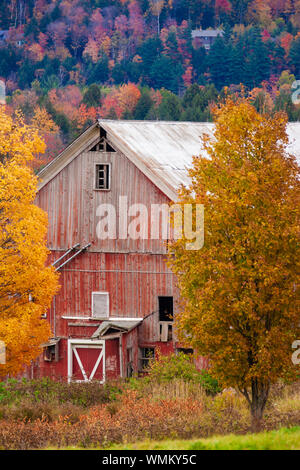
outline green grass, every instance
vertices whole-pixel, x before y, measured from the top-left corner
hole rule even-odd
[[[145,441],[132,444],[111,446],[109,450],[300,450],[300,427],[294,427],[290,428],[282,428],[280,430],[240,436],[232,435],[208,438],[209,439],[186,440]]]

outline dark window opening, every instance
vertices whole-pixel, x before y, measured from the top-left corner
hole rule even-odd
[[[106,152],[115,152],[115,151],[111,145],[107,142],[106,143]]]
[[[101,148],[103,144],[103,142],[98,142],[95,146],[90,149],[90,151],[94,152],[98,152],[101,151]]]
[[[95,189],[110,189],[110,165],[106,164],[97,164],[96,167],[96,174]]]
[[[193,351],[194,353],[193,349],[189,348],[176,348],[176,353],[179,354],[177,353],[182,353],[188,355],[193,355]]]
[[[105,139],[107,135],[107,133],[101,126],[100,128],[100,138],[104,137]]]
[[[90,151],[95,152],[107,152],[112,153],[110,152],[115,152],[114,148],[105,140],[103,138],[102,140],[95,145],[95,146],[90,149]]]
[[[139,369],[142,371],[149,368],[150,361],[153,361],[155,357],[155,348],[149,347],[144,347],[146,348],[141,348],[140,353],[141,351],[140,365]]]
[[[163,321],[172,322],[173,320],[173,297],[161,296],[163,297],[158,297],[159,301],[159,321]]]
[[[58,352],[58,343],[44,347],[44,361],[50,362],[55,361],[56,363],[59,359]]]

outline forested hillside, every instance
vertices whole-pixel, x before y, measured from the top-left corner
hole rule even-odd
[[[300,120],[300,107],[292,102],[292,85],[300,76],[300,0],[82,0],[0,0],[0,78],[5,82],[8,107],[11,112],[20,107],[28,122],[39,128],[48,145],[46,160],[50,158],[97,117],[119,119],[211,120],[210,106],[227,87],[233,92],[238,91],[242,83],[258,108],[270,112],[280,109],[287,110],[290,120]],[[201,29],[220,29],[224,33],[215,39],[209,50],[192,39],[192,30]]]

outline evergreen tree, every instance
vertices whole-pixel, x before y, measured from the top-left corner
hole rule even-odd
[[[168,57],[163,55],[155,60],[150,70],[150,84],[155,88],[166,88],[174,93],[178,93],[179,86],[182,78],[183,70],[181,64],[174,64],[172,60]]]
[[[34,80],[35,76],[35,71],[36,67],[35,66],[30,60],[26,58],[22,64],[19,70],[18,77],[18,83],[20,88],[23,89],[29,87]]]
[[[144,120],[149,112],[153,104],[150,95],[149,90],[145,88],[144,87],[141,91],[141,97],[139,100],[135,109],[134,115],[134,119],[139,120]]]
[[[142,71],[145,78],[149,77],[150,70],[155,60],[159,57],[162,50],[162,45],[161,41],[158,37],[154,37],[146,40],[142,44],[137,50],[137,54],[141,57],[142,61]]]
[[[92,107],[92,106],[96,107],[100,105],[101,99],[101,92],[100,87],[96,84],[91,84],[85,92],[83,96],[83,103],[84,103],[88,106]]]
[[[296,76],[300,78],[300,37],[299,37],[295,40],[294,40],[291,46],[289,56],[289,60],[291,64],[293,70]]]
[[[217,101],[218,93],[214,85],[209,85],[205,87],[201,87],[194,83],[186,92],[183,98],[182,103],[184,110],[181,116],[181,120],[188,121],[211,121],[212,117],[210,112],[209,105]]]
[[[226,59],[227,48],[226,44],[223,38],[219,36],[215,41],[212,46],[209,53],[208,58],[208,64],[211,78],[217,89],[223,88],[226,83],[229,72],[229,66],[227,58]]]
[[[182,57],[179,53],[178,48],[178,44],[176,36],[176,33],[173,31],[171,31],[168,36],[166,43],[168,50],[167,56],[174,62],[176,63],[180,61],[182,61]]]
[[[29,23],[25,26],[24,31],[24,35],[25,37],[29,37],[31,36],[34,41],[37,41],[40,29],[36,18],[34,16]]]
[[[230,50],[230,68],[229,73],[228,80],[230,84],[239,84],[243,82],[244,78],[244,70],[245,62],[243,50],[243,46],[242,41],[239,40]]]
[[[244,34],[244,72],[243,83],[250,88],[258,87],[261,83],[261,82],[268,79],[270,75],[271,63],[268,54],[268,50],[262,39],[260,30],[255,26]]]
[[[200,47],[199,49],[192,49],[192,63],[194,71],[198,80],[201,76],[206,70],[207,66],[207,56],[206,51],[204,47]]]
[[[87,73],[87,84],[89,85],[93,83],[105,83],[107,80],[109,75],[108,60],[107,56],[104,54],[96,64],[92,64],[89,60],[86,75]]]
[[[163,98],[158,110],[159,115],[159,119],[166,121],[178,121],[180,118],[182,110],[181,101],[179,97],[173,93],[167,90],[161,90]]]
[[[8,77],[11,72],[15,72],[19,69],[17,64],[19,60],[19,55],[18,57],[17,52],[10,44],[8,47],[4,47],[0,48],[0,76],[4,78]]]

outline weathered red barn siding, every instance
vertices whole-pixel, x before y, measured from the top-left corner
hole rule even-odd
[[[166,265],[166,259],[161,255],[133,253],[95,253],[87,251],[79,255],[61,270],[60,279],[61,288],[55,300],[55,308],[61,315],[70,316],[90,317],[92,313],[91,306],[91,292],[96,291],[106,291],[110,293],[110,317],[143,317],[158,310],[157,296],[163,295],[172,296],[176,291],[173,274]],[[49,315],[53,316],[53,305]],[[58,258],[61,253],[53,252]]]
[[[48,245],[51,250],[51,262],[55,261],[68,249],[78,243],[82,246],[91,243],[89,248],[63,267],[60,272],[60,290],[53,300],[48,316],[54,337],[61,337],[59,345],[59,362],[55,363],[40,360],[36,368],[36,375],[67,376],[67,339],[90,338],[102,321],[92,317],[92,292],[102,291],[110,293],[110,317],[119,318],[147,318],[142,324],[127,334],[122,334],[122,358],[120,358],[119,339],[106,340],[105,362],[107,379],[119,377],[122,368],[126,375],[127,363],[127,349],[132,346],[134,369],[138,371],[139,347],[160,345],[161,350],[168,351],[174,350],[175,342],[159,343],[158,314],[158,296],[174,296],[174,311],[176,315],[178,294],[174,276],[166,265],[166,246],[163,240],[151,240],[150,233],[151,228],[150,211],[151,204],[168,204],[169,200],[143,173],[120,152],[105,153],[85,151],[71,162],[38,192],[36,203],[48,213],[49,224],[48,235]],[[96,235],[96,227],[99,219],[96,214],[98,205],[110,203],[116,208],[116,215],[119,216],[119,196],[127,196],[129,205],[143,202],[149,210],[149,240],[99,240]],[[111,191],[94,191],[94,169],[96,163],[111,163]]]
[[[119,152],[107,153],[87,151],[83,153],[76,158],[38,192],[36,203],[48,213],[49,222],[48,241],[50,250],[66,250],[80,241],[82,246],[89,243],[93,243],[89,251],[123,253],[131,252],[154,253],[166,253],[166,247],[162,240],[151,240],[150,234],[151,229],[150,210],[151,204],[168,204],[169,200],[144,174],[123,155]],[[124,240],[118,238],[114,240],[101,240],[97,238],[96,231],[97,224],[101,218],[96,215],[97,208],[101,204],[112,204],[116,209],[117,219],[119,216],[119,196],[127,196],[129,205],[141,203],[149,208],[148,240],[135,240],[128,238]],[[111,190],[106,191],[94,189],[94,170],[96,163],[111,163]]]

